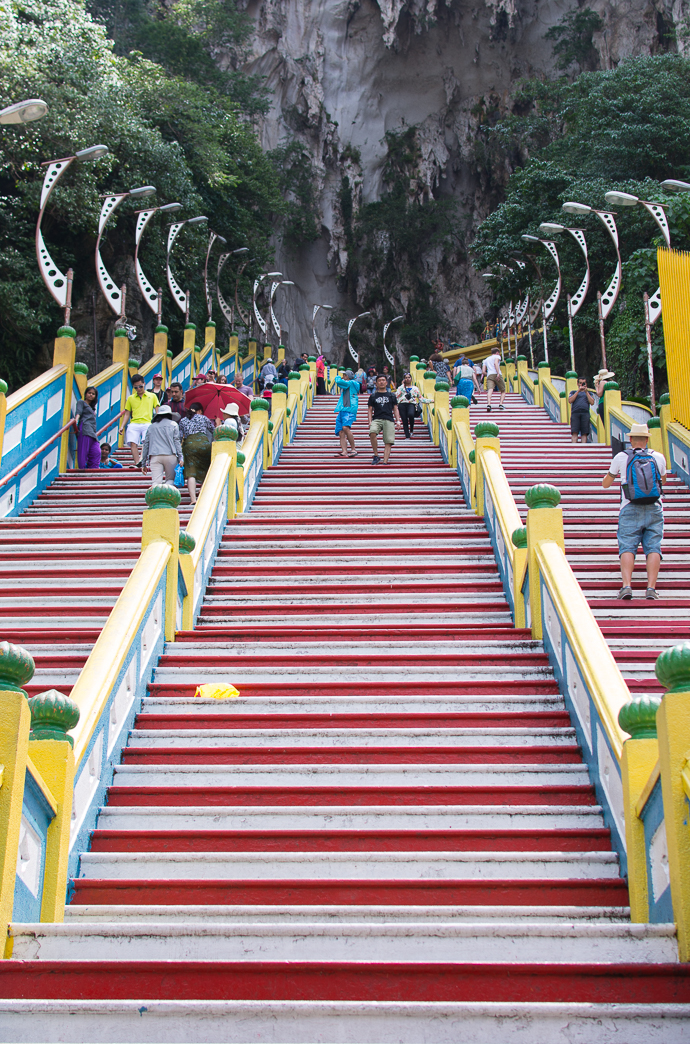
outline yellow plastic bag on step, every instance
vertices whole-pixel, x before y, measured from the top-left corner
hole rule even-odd
[[[198,686],[194,694],[196,697],[216,699],[225,699],[239,696],[240,692],[236,687],[228,683],[206,683]]]

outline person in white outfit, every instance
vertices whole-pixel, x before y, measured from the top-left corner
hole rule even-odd
[[[183,463],[183,456],[178,425],[172,419],[172,411],[169,405],[161,405],[152,420],[144,439],[141,462],[138,466],[146,470],[149,460],[153,484],[173,483],[176,466]]]
[[[486,377],[487,381],[487,410],[489,413],[492,409],[491,402],[494,389],[497,388],[500,394],[499,409],[505,409],[504,402],[506,391],[506,385],[500,369],[501,359],[501,352],[499,347],[497,346],[489,357],[484,360],[482,372]]]

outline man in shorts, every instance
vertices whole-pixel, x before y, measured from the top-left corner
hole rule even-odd
[[[633,598],[631,583],[636,554],[640,543],[646,557],[647,583],[646,599],[658,599],[656,586],[661,560],[661,546],[664,524],[661,498],[649,503],[639,503],[628,499],[626,477],[630,455],[624,451],[615,455],[602,482],[604,489],[612,486],[615,477],[621,477],[621,500],[617,534],[623,586],[618,593],[618,599],[628,600]],[[630,432],[630,446],[634,454],[649,454],[655,462],[662,486],[666,480],[666,460],[660,452],[648,450],[649,431],[647,425],[634,423]]]
[[[159,402],[157,396],[152,392],[146,392],[144,378],[138,374],[132,376],[133,393],[129,397],[125,404],[125,414],[123,422],[120,428],[120,434],[126,430],[125,441],[129,444],[134,464],[138,466],[141,454],[141,448],[154,414],[158,410]]]
[[[504,402],[506,391],[505,382],[500,370],[501,356],[500,348],[497,346],[489,357],[483,361],[482,375],[487,377],[487,412],[492,410],[491,403],[493,392],[496,387],[500,394],[499,409],[505,409]]]
[[[384,446],[383,455],[383,464],[389,464],[390,453],[395,440],[395,427],[401,428],[401,420],[398,408],[396,395],[387,390],[387,378],[383,375],[377,377],[375,391],[368,399],[369,434],[373,452],[372,465],[378,465],[381,460],[378,453],[378,435],[382,433]]]

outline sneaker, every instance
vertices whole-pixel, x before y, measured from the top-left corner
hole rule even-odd
[[[647,588],[646,595],[646,600],[658,600],[660,597],[657,591],[653,588]]]
[[[489,405],[487,405],[487,412],[491,412],[492,411],[492,407]]]
[[[499,404],[499,409],[501,410],[505,410],[506,408],[504,404]]]
[[[372,459],[372,465],[377,465],[379,464],[381,459],[379,456],[375,455]]]
[[[617,596],[618,600],[628,600],[632,599],[633,595],[632,588],[628,586],[623,586],[620,590]]]

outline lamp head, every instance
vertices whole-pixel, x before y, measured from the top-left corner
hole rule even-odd
[[[199,216],[188,219],[186,223],[190,225],[195,225],[207,222],[209,218],[206,216]]]
[[[282,277],[282,273],[280,272],[268,272],[264,274],[265,279],[266,278],[278,278]]]
[[[176,202],[161,206],[159,209],[162,212],[170,212],[179,211],[184,206],[180,203]]]
[[[606,203],[611,206],[635,206],[639,201],[639,197],[622,191],[610,191],[605,194]]]
[[[362,313],[361,313],[356,317],[358,318],[365,317],[371,315],[371,313],[370,311],[366,311]]]
[[[293,286],[295,285],[294,281],[288,280],[282,280],[281,283],[282,286]]]
[[[319,307],[324,310],[333,310],[333,306],[327,305],[320,305]]]
[[[24,124],[42,118],[48,111],[48,106],[46,102],[40,99],[31,99],[19,102],[0,110],[0,124]]]
[[[227,240],[223,237],[217,234],[216,235],[216,241],[221,244],[226,245],[227,245]]]
[[[242,247],[232,251],[233,255],[236,255],[245,253],[249,252],[249,248],[247,247]]]
[[[102,145],[96,145],[76,152],[75,157],[78,160],[95,160],[101,158],[109,153],[109,147]]]
[[[690,191],[690,183],[673,179],[667,179],[661,183],[662,187],[669,192],[683,192]]]
[[[523,234],[521,237],[522,240],[529,243],[536,243],[540,242],[539,237],[527,234]]]
[[[579,203],[572,201],[568,201],[562,205],[562,210],[566,213],[580,216],[581,215],[586,215],[592,212],[593,208],[588,205]]]
[[[148,197],[156,193],[156,188],[150,185],[146,185],[129,190],[129,196],[134,199],[139,199]]]
[[[557,235],[561,233],[565,230],[564,226],[560,224],[548,222],[542,222],[539,227],[540,233],[547,236]]]

